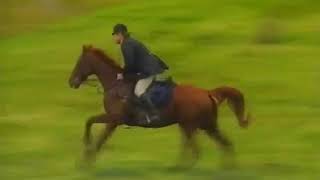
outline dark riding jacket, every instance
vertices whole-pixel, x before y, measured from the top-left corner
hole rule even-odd
[[[138,74],[139,74],[139,78],[144,78],[164,72],[168,67],[160,58],[153,54],[140,42],[132,38],[128,37],[124,41],[121,45],[121,49],[124,59],[125,64],[124,69],[124,73],[123,73],[125,78],[129,78]]]

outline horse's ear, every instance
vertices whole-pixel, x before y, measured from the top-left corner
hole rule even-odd
[[[93,46],[91,45],[83,45],[83,52],[84,52],[93,48]]]
[[[93,46],[91,45],[83,45],[83,52],[85,52],[93,48]]]
[[[84,52],[89,48],[85,45],[83,45],[82,50]]]

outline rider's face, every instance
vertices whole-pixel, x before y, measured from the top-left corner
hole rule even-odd
[[[113,35],[113,39],[116,44],[121,44],[123,37],[121,33],[118,33]]]

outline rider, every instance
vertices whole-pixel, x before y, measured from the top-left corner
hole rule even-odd
[[[116,44],[120,44],[122,53],[124,60],[125,65],[123,74],[118,74],[117,77],[118,80],[127,79],[138,76],[139,77],[134,89],[134,93],[145,105],[149,114],[146,117],[146,124],[160,119],[156,108],[153,104],[150,98],[147,94],[146,91],[156,77],[161,74],[168,69],[168,66],[156,56],[151,53],[142,43],[130,37],[127,28],[124,24],[116,24],[113,29],[113,38]]]

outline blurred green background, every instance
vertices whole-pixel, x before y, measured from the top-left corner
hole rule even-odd
[[[135,0],[108,0],[104,1],[94,0],[2,0],[0,8],[0,151],[0,180],[46,179],[50,180],[91,179],[178,179],[256,180],[265,179],[315,180],[320,178],[320,121],[319,73],[320,60],[320,0],[222,0],[163,0],[159,1]],[[235,118],[225,106],[220,107],[219,121],[223,130],[235,144],[238,168],[226,170],[220,167],[221,152],[204,134],[197,136],[202,150],[202,155],[197,165],[189,171],[179,172],[168,171],[168,167],[175,165],[180,146],[180,136],[176,126],[161,129],[119,128],[97,159],[95,167],[85,171],[77,168],[82,152],[82,135],[86,118],[102,111],[101,95],[94,88],[84,87],[77,91],[70,89],[67,84],[67,80],[83,44],[91,44],[104,49],[107,53],[121,62],[121,55],[118,47],[113,44],[111,34],[112,26],[119,22],[127,24],[133,36],[147,44],[150,49],[164,59],[170,65],[172,74],[178,82],[191,84],[209,89],[222,85],[230,85],[238,88],[245,93],[248,107],[255,120],[248,130],[242,130],[237,126]],[[95,126],[96,135],[103,126]]]

